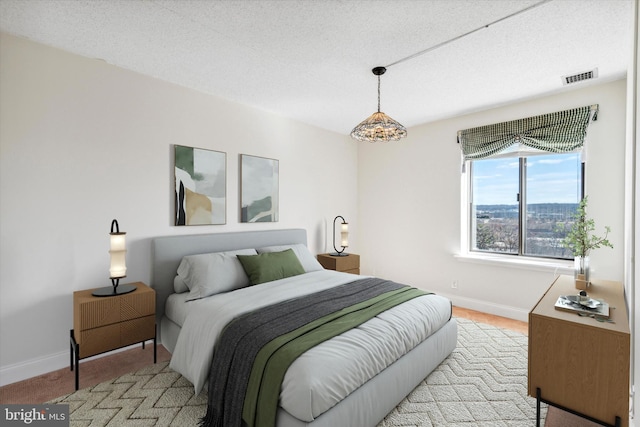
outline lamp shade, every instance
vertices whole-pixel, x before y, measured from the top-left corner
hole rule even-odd
[[[118,231],[111,231],[110,236],[110,279],[126,277],[126,233]]]
[[[386,68],[380,66],[372,69],[373,74],[377,76],[378,80],[378,107],[377,111],[357,125],[351,132],[351,137],[359,141],[370,142],[381,142],[396,141],[407,136],[407,131],[404,126],[384,113],[380,111],[380,76],[386,72]]]
[[[126,277],[126,250],[118,251],[110,250],[110,268],[109,270],[110,274],[110,278],[121,278]]]
[[[110,257],[110,262],[109,275],[112,283],[112,287],[105,287],[96,289],[92,294],[94,296],[103,297],[116,296],[135,291],[137,286],[131,285],[119,285],[119,279],[126,277],[126,232],[120,232],[118,222],[114,219],[111,224],[110,239],[110,247],[109,251]]]
[[[379,111],[374,113],[355,127],[351,133],[351,137],[359,141],[368,142],[381,142],[396,141],[407,136],[407,131],[405,127],[393,119],[382,112]]]
[[[341,224],[341,245],[344,249],[345,248],[349,246],[348,239],[348,234],[349,236],[348,229],[348,223],[346,223],[346,222]]]

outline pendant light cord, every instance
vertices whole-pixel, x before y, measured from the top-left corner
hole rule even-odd
[[[430,47],[426,49],[416,53],[404,58],[398,60],[390,64],[385,66],[387,68],[405,61],[409,60],[427,53],[455,41],[465,37],[490,26],[535,8],[551,1],[552,0],[543,0],[538,3],[532,5],[523,9],[506,16],[498,19],[490,23],[477,28],[463,34]]]
[[[378,110],[376,111],[380,112],[380,83],[380,75],[376,76],[378,77]]]

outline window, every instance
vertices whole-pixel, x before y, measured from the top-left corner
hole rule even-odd
[[[534,155],[523,157],[491,158],[470,161],[469,216],[470,220],[469,247],[471,251],[566,259],[572,258],[570,251],[563,247],[562,243],[582,196],[583,169],[579,153]]]
[[[581,152],[584,148],[587,129],[590,122],[597,120],[598,104],[584,107],[458,131],[458,138],[464,161],[469,170],[466,182],[468,191],[463,192],[465,211],[462,216],[469,219],[464,226],[468,231],[468,247],[470,251],[562,259],[572,259],[570,251],[563,247],[562,242],[584,193],[583,179],[584,165],[581,161]]]

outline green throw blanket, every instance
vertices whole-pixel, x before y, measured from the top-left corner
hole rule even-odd
[[[216,345],[209,378],[209,392],[207,413],[200,425],[208,427],[269,427],[275,425],[280,388],[286,371],[293,361],[310,348],[363,323],[385,310],[416,297],[427,293],[420,290],[377,278],[367,278],[309,295],[269,306],[239,317],[226,327]]]

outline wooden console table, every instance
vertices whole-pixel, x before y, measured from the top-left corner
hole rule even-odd
[[[595,280],[587,290],[589,296],[594,299],[604,299],[610,306],[610,318],[614,323],[599,321],[590,317],[582,317],[574,313],[555,309],[555,304],[560,295],[576,295],[579,291],[575,286],[573,276],[559,276],[529,314],[528,359],[528,395],[538,398],[538,426],[540,425],[539,410],[541,401],[581,416],[602,425],[629,427],[630,331],[623,286],[620,282]]]

